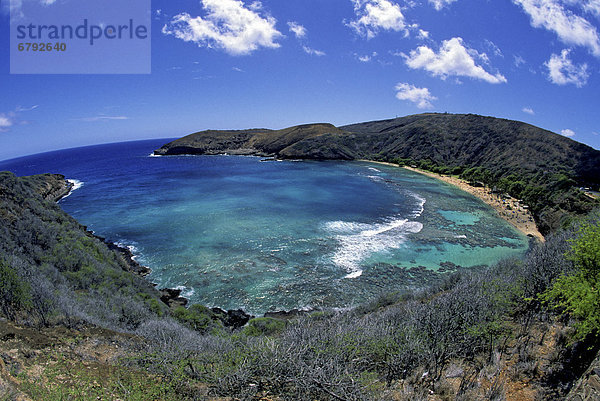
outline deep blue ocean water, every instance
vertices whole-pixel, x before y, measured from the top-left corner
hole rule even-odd
[[[439,272],[492,264],[505,257],[519,257],[528,249],[528,239],[498,217],[492,209],[476,198],[438,180],[398,168],[363,162],[263,161],[256,157],[224,156],[184,156],[150,157],[151,152],[169,140],[149,140],[96,146],[52,152],[0,162],[0,169],[23,175],[51,172],[60,173],[77,183],[78,189],[59,202],[63,209],[97,234],[132,249],[139,262],[153,269],[149,279],[162,287],[181,288],[190,301],[229,309],[242,308],[252,313],[304,307],[346,307],[369,299],[380,293],[423,285]]]

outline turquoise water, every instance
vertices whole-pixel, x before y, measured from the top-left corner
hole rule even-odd
[[[262,161],[255,157],[219,156],[192,156],[149,157],[150,152],[165,141],[141,141],[54,152],[0,163],[0,168],[23,174],[59,172],[78,182],[80,187],[59,203],[64,209],[97,234],[131,248],[139,262],[153,269],[149,279],[161,287],[179,287],[191,301],[224,308],[241,308],[256,314],[271,310],[310,307],[345,307],[370,299],[378,293],[423,285],[443,272],[492,264],[505,257],[520,256],[527,250],[528,240],[496,215],[493,210],[472,196],[434,179],[398,168],[363,162]]]

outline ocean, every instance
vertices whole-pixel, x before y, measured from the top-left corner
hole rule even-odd
[[[57,151],[0,162],[0,169],[23,175],[51,172],[63,174],[76,184],[74,192],[59,202],[62,208],[95,233],[111,241],[130,248],[140,263],[152,269],[148,279],[162,288],[179,288],[191,302],[228,309],[242,309],[255,314],[293,308],[350,307],[369,300],[380,294],[424,286],[452,272],[492,265],[503,258],[522,257],[528,248],[528,239],[499,217],[494,210],[473,196],[432,178],[399,168],[365,162],[318,161],[264,161],[258,157],[226,156],[151,156],[152,151],[170,140],[164,139],[120,143]]]

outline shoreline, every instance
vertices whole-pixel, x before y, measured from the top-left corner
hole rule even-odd
[[[407,170],[434,178],[456,187],[476,197],[494,209],[500,217],[520,232],[541,242],[546,240],[539,231],[529,210],[515,198],[503,195],[495,194],[487,187],[472,187],[467,181],[451,176],[442,175],[407,166],[400,166],[393,163],[368,160],[357,160],[359,161],[380,164],[398,168],[403,168]]]

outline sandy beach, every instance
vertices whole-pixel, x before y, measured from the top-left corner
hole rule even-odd
[[[475,196],[496,210],[499,216],[525,235],[531,236],[544,243],[544,237],[538,230],[534,221],[533,217],[527,207],[514,198],[506,195],[493,193],[491,189],[487,187],[473,187],[467,182],[456,177],[438,174],[406,166],[402,168],[441,180]],[[396,167],[400,167],[396,164],[366,160],[362,161],[366,161]]]

